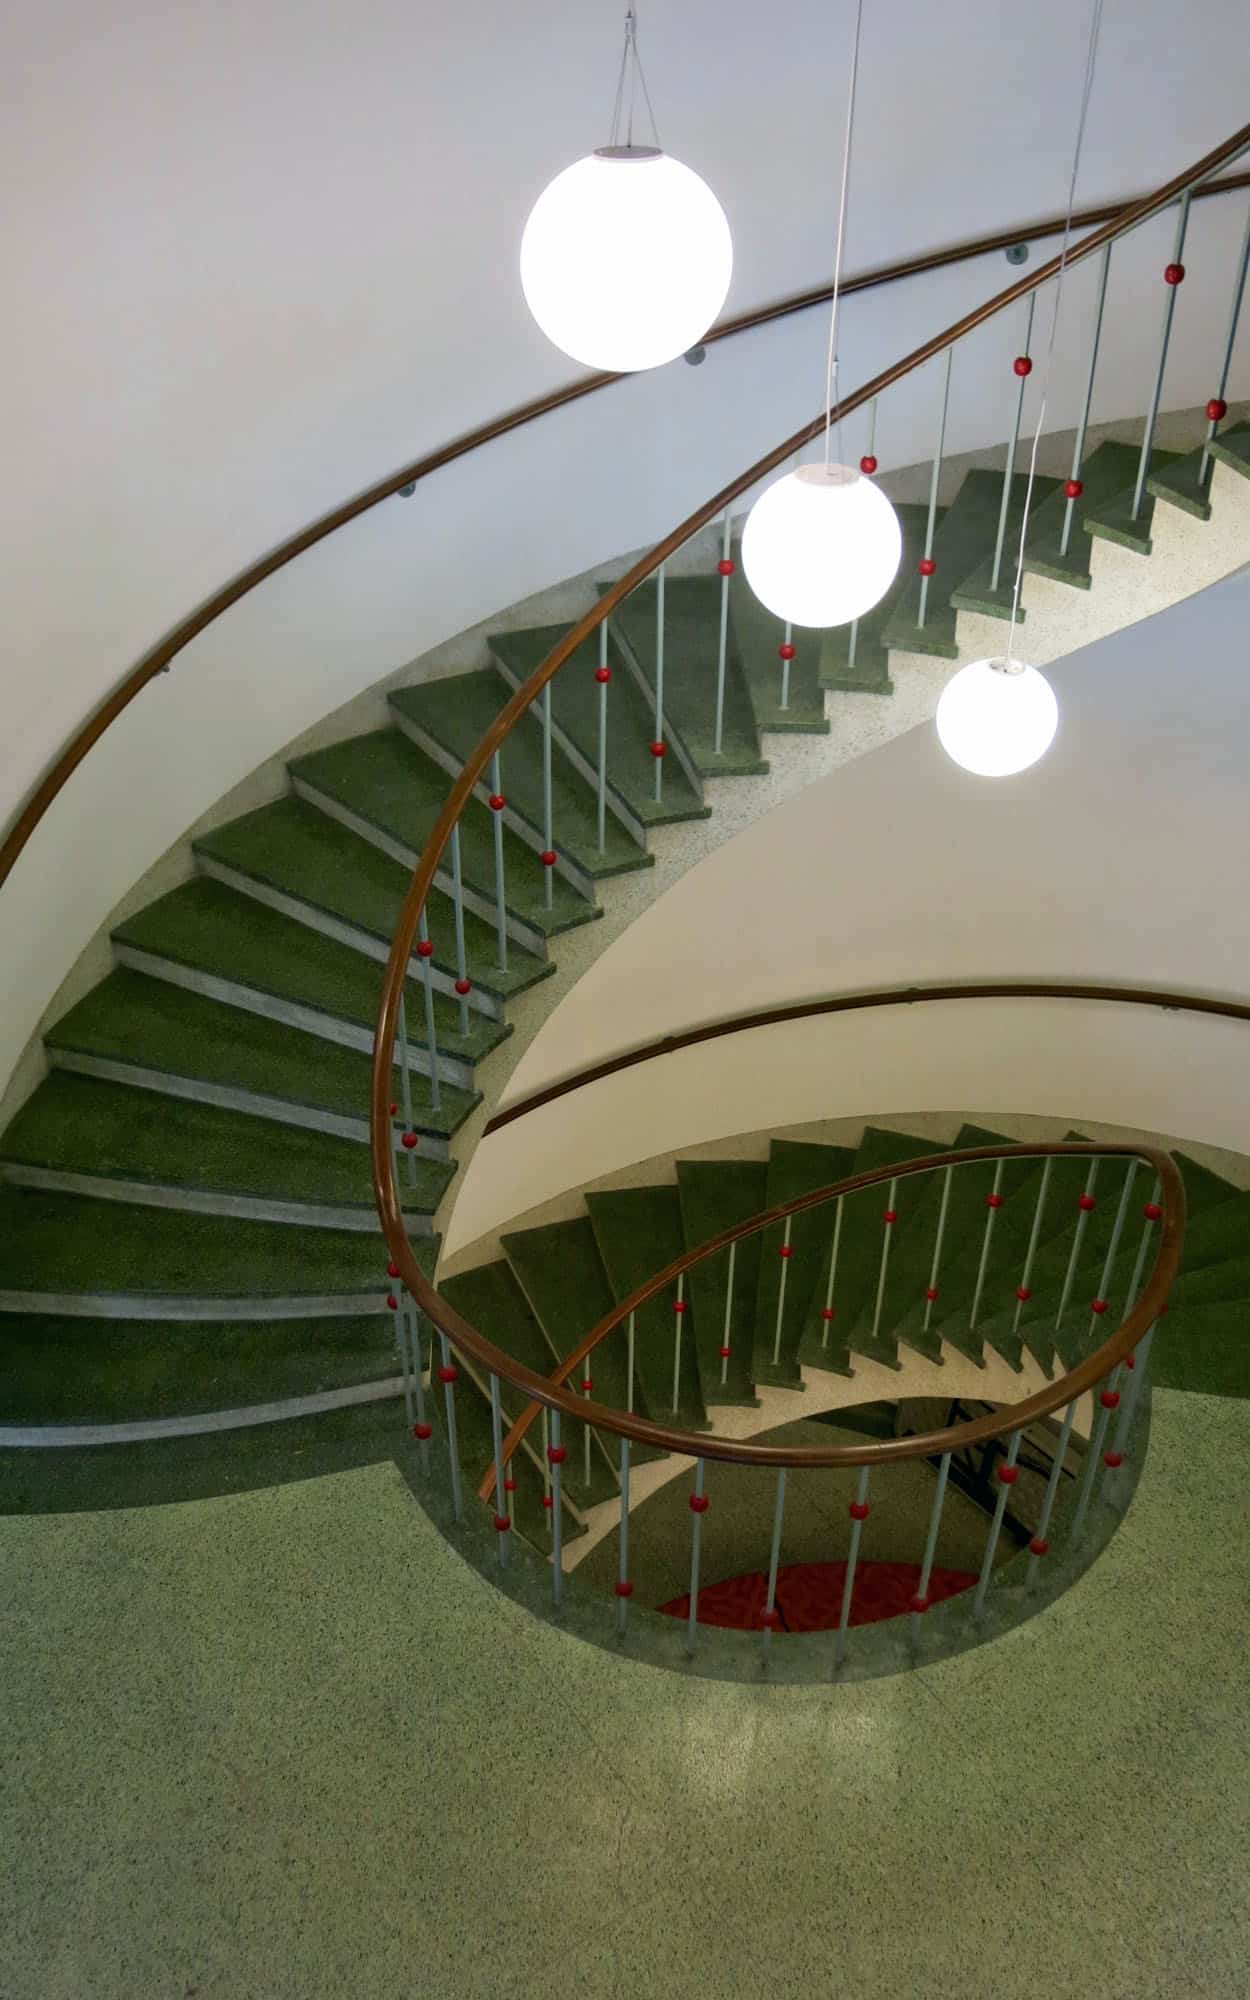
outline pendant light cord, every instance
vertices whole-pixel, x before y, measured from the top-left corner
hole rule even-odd
[[[852,145],[864,0],[857,0],[845,129],[840,199],[839,204],[827,359],[824,453],[825,471],[829,470],[832,414],[838,364],[836,342],[840,285],[850,164]]]
[[[1005,661],[1006,670],[1013,671],[1015,637],[1018,622],[1028,525],[1041,437],[1044,427],[1071,235],[1075,198],[1089,106],[1092,92],[1102,18],[1103,0],[1094,0],[1065,219],[1042,382],[1042,394],[1032,443],[1021,527]],[[1009,477],[1015,468],[1008,467]]]
[[[660,148],[658,129],[637,47],[637,22],[635,8],[629,6],[625,18],[625,34],[612,117],[610,143],[615,148],[619,145],[622,111],[626,118],[625,146],[632,149],[634,112],[637,90],[641,90],[656,147]],[[625,96],[627,77],[629,82],[628,103]]]

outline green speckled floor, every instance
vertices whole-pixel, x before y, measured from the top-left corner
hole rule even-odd
[[[4,2000],[339,2000],[478,2000],[573,1991],[592,2000],[853,1992],[867,2000],[1032,2000],[1039,1987],[1083,2000],[1165,2000],[1244,1993],[1250,1931],[1243,1875],[1250,1828],[1250,1719],[1244,1697],[1249,1588],[1243,1551],[1250,1437],[1243,1404],[1168,1392],[1157,1396],[1150,1458],[1127,1524],[1085,1578],[1042,1615],[994,1643],[913,1675],[819,1691],[688,1681],[590,1649],[504,1601],[448,1548],[389,1466],[184,1506],[0,1522],[6,1605],[0,1660],[6,1703],[0,1925]]]

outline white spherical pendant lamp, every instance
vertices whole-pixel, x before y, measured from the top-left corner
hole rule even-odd
[[[696,345],[716,318],[727,295],[732,269],[732,246],[728,223],[715,194],[697,174],[656,147],[608,146],[580,160],[555,177],[536,201],[525,226],[520,253],[521,282],[530,311],[548,338],[572,359],[599,370],[623,373],[658,367]]]
[[[988,659],[965,665],[948,683],[939,700],[935,719],[939,738],[948,755],[963,768],[978,776],[997,777],[1013,775],[1034,764],[1045,754],[1055,736],[1058,720],[1057,702],[1050,684],[1036,669],[1015,661]]]
[[[895,578],[901,557],[901,534],[897,515],[881,489],[859,471],[844,465],[808,464],[779,479],[765,489],[748,514],[742,537],[742,563],[748,582],[758,599],[780,618],[801,626],[828,627],[846,623],[865,614],[881,599]]]

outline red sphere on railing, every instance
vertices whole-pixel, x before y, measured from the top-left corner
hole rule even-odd
[[[544,1509],[551,1510],[554,1508],[554,1500],[552,1495],[548,1493],[544,1493],[542,1497],[541,1503]]]
[[[731,1347],[723,1344],[719,1349],[719,1356],[723,1359],[727,1359],[731,1357],[732,1351]]]
[[[778,655],[782,661],[792,661],[797,653],[793,642],[785,641],[778,645]]]
[[[606,685],[610,682],[612,677],[610,669],[604,665],[595,669],[595,679],[598,684],[602,685]]]
[[[1205,413],[1209,421],[1214,422],[1222,421],[1227,415],[1227,402],[1222,398],[1217,397],[1209,400],[1206,405]]]
[[[580,1387],[583,1393],[589,1394],[593,1389],[593,1379],[586,1377],[581,1380]]]
[[[1097,1316],[1101,1316],[1107,1312],[1110,1302],[1102,1298],[1096,1298],[1091,1301],[1091,1312]]]
[[[650,754],[657,759],[665,757],[667,745],[661,740],[651,741],[649,746]]]
[[[778,1248],[778,1255],[783,1259],[789,1260],[793,1254],[793,1246],[789,1244],[783,1243]]]
[[[930,1596],[917,1593],[910,1600],[910,1609],[913,1613],[920,1614],[927,1612],[931,1605],[932,1600]]]
[[[388,1293],[386,1300],[387,1308],[392,1311],[398,1311],[398,1299],[394,1293]]]
[[[1065,481],[1064,491],[1066,499],[1075,500],[1081,497],[1083,493],[1083,482],[1077,478],[1070,478]]]
[[[503,810],[506,802],[504,795],[500,793],[493,793],[489,796],[488,803],[492,811],[499,812]]]
[[[1105,1389],[1100,1392],[1100,1403],[1103,1408],[1109,1411],[1114,1409],[1119,1405],[1120,1395],[1118,1391],[1111,1389]]]
[[[433,943],[429,938],[417,941],[416,952],[420,958],[427,959],[432,956],[434,948]]]
[[[934,1286],[926,1286],[924,1295],[926,1300],[931,1303],[936,1301],[938,1297],[938,1289]]]
[[[1021,1285],[1017,1287],[1015,1295],[1018,1301],[1022,1302],[1027,1302],[1031,1299],[1032,1293],[1030,1288]]]
[[[921,558],[917,565],[918,573],[923,577],[930,577],[936,572],[936,561],[932,558],[927,556]]]
[[[1130,1353],[1125,1356],[1124,1364],[1126,1368],[1130,1370],[1135,1369],[1136,1365],[1136,1353]]]
[[[396,1102],[392,1101],[389,1105],[389,1113],[391,1117],[397,1116],[398,1106]]]
[[[1037,1557],[1041,1557],[1047,1554],[1049,1550],[1049,1544],[1047,1540],[1041,1537],[1034,1537],[1029,1544],[1030,1553]]]
[[[1186,273],[1185,265],[1178,262],[1171,262],[1165,268],[1164,275],[1164,282],[1171,287],[1177,286],[1184,280]]]
[[[440,1364],[437,1372],[440,1383],[447,1385],[454,1384],[458,1378],[458,1369],[455,1364],[449,1363]]]
[[[1026,355],[1018,355],[1013,362],[1013,371],[1018,378],[1026,378],[1032,372],[1033,364],[1031,358]]]
[[[858,1522],[862,1522],[868,1518],[870,1511],[870,1503],[863,1501],[852,1501],[849,1506],[849,1514],[852,1519]]]
[[[402,1135],[401,1142],[404,1149],[410,1152],[416,1148],[418,1143],[418,1136],[415,1132],[407,1131]]]
[[[504,1490],[507,1492],[515,1492],[517,1489],[517,1482],[514,1477],[508,1476],[504,1482]]]
[[[562,1445],[548,1445],[547,1450],[547,1459],[554,1466],[562,1465],[567,1457],[567,1446]]]
[[[627,1599],[633,1596],[634,1586],[632,1582],[626,1579],[618,1579],[614,1585],[615,1594],[618,1598]]]
[[[709,1503],[707,1495],[692,1493],[689,1498],[689,1509],[696,1514],[701,1514],[707,1511]]]
[[[556,865],[557,857],[555,850],[551,849],[542,851],[539,858],[544,867],[553,867]]]
[[[1091,1194],[1083,1193],[1078,1197],[1078,1208],[1083,1212],[1087,1213],[1093,1211],[1096,1205],[1095,1197]]]
[[[781,1615],[775,1607],[763,1609],[760,1615],[762,1628],[770,1630],[778,1630],[781,1626]]]
[[[718,562],[717,566],[718,574],[723,577],[729,577],[734,573],[735,565],[732,559],[723,557]]]
[[[878,459],[873,453],[865,453],[860,459],[860,469],[863,474],[871,476],[876,473],[878,466]]]
[[[992,1210],[996,1210],[1002,1206],[1004,1198],[998,1193],[992,1192],[986,1195],[986,1206]]]
[[[821,1319],[827,1322],[831,1322],[835,1316],[835,1309],[832,1307],[825,1307],[821,1309]]]
[[[414,1438],[420,1441],[428,1441],[432,1435],[432,1427],[429,1423],[420,1421],[413,1424],[412,1429]]]
[[[390,1278],[397,1278],[400,1274],[400,1270],[398,1265],[394,1260],[390,1260],[387,1266],[387,1273]]]
[[[886,1225],[891,1225],[895,1223],[897,1219],[897,1211],[891,1208],[887,1208],[883,1213],[883,1220]]]
[[[455,982],[455,992],[462,997],[466,996],[472,989],[470,980],[466,977],[459,977]]]
[[[1107,1450],[1104,1454],[1104,1464],[1111,1469],[1118,1469],[1123,1463],[1123,1453],[1116,1450]]]
[[[687,1301],[679,1298],[674,1300],[673,1305],[674,1312],[678,1314],[684,1314],[687,1308]]]
[[[1007,1486],[1013,1485],[1018,1481],[1019,1469],[1016,1465],[1004,1463],[997,1468],[997,1478],[1001,1484]]]
[[[509,1517],[505,1514],[495,1514],[493,1518],[493,1525],[496,1531],[501,1533],[506,1532],[511,1529],[511,1522]]]
[[[1161,1205],[1151,1201],[1144,1206],[1143,1213],[1146,1219],[1155,1223],[1161,1219],[1163,1211]]]

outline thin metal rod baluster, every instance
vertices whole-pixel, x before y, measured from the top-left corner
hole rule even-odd
[[[408,1300],[402,1310],[405,1318],[409,1319],[409,1337],[412,1356],[415,1415],[412,1425],[413,1436],[419,1442],[422,1471],[428,1476],[430,1469],[430,1442],[432,1427],[427,1420],[420,1334],[420,1320],[415,1301]]]
[[[836,1202],[825,1303],[822,1315],[822,1328],[821,1347],[827,1349],[830,1326],[834,1317],[834,1289],[839,1256],[843,1211],[843,1196],[838,1196]]]
[[[878,466],[875,454],[875,439],[878,399],[874,397],[869,406],[869,433],[866,453],[861,462],[861,471],[866,475],[874,474]],[[859,631],[859,619],[852,620],[849,627],[847,663],[848,671],[853,672],[856,662]]]
[[[554,863],[546,858],[555,854],[554,839],[552,784],[552,702],[551,685],[549,681],[543,689],[542,710],[543,754],[542,761],[543,783],[545,908],[552,909],[554,900]]]
[[[618,1633],[624,1637],[627,1624],[628,1603],[633,1587],[628,1575],[630,1492],[630,1438],[622,1437],[620,1453],[620,1510],[618,1576],[616,1587]]]
[[[723,1388],[727,1383],[727,1371],[731,1350],[732,1315],[736,1256],[736,1242],[729,1245],[723,1327],[722,1332],[720,1382]]]
[[[787,1284],[788,1269],[791,1256],[791,1218],[787,1216],[783,1230],[783,1242],[779,1249],[781,1265],[776,1312],[773,1355],[773,1366],[779,1366]]]
[[[423,908],[419,918],[418,937],[418,952],[422,968],[426,1040],[429,1053],[431,1106],[436,1111],[442,1107],[431,966],[432,949],[428,935],[426,914]],[[403,1001],[401,1000],[401,1029],[404,1024]]]
[[[1217,405],[1223,405],[1229,377],[1237,330],[1250,264],[1250,211],[1247,221],[1235,277],[1224,356],[1219,381],[1214,400]],[[1217,434],[1222,417],[1217,413],[1213,418],[1209,414],[1207,435],[1199,472],[1199,484],[1204,486],[1210,474],[1211,460],[1210,445]]]
[[[635,1394],[635,1315],[631,1311],[627,1325],[627,1363],[626,1410],[633,1413]]]
[[[791,622],[787,620],[784,626],[784,637],[779,653],[782,664],[780,709],[783,713],[789,709],[791,663],[794,653]]]
[[[467,1037],[469,1026],[469,1014],[467,992],[469,985],[466,954],[459,822],[451,829],[450,844],[453,881],[453,899],[457,977],[456,984],[459,1001],[460,1033]]]
[[[543,1503],[548,1519],[549,1534],[553,1532],[552,1474],[549,1454],[550,1438],[549,1412],[544,1408],[541,1415],[542,1435],[542,1469],[544,1486]]]
[[[850,1512],[852,1523],[839,1621],[833,1652],[833,1665],[835,1673],[844,1663],[846,1652],[846,1640],[853,1600],[855,1577],[861,1543],[863,1524],[870,1510],[868,1501],[869,1479],[869,1467],[859,1468],[855,1500],[851,1503]]]
[[[1096,310],[1089,366],[1082,410],[1076,433],[1059,547],[1061,555],[1067,555],[1076,504],[1081,490],[1080,476],[1097,366],[1104,312],[1112,246],[1109,241],[1104,247],[1100,260]]]
[[[599,662],[596,677],[599,690],[598,717],[597,820],[598,851],[602,854],[606,849],[607,740],[608,736],[608,687],[611,671],[608,665],[608,633],[609,621],[605,617],[599,627]]]
[[[686,1309],[686,1303],[684,1295],[684,1272],[677,1278],[677,1291],[674,1307],[675,1332],[674,1337],[674,1363],[672,1412],[675,1416],[679,1410],[680,1396],[682,1346],[682,1331]]]
[[[1065,1411],[1038,1520],[1030,1547],[1030,1560],[1026,1580],[1026,1589],[1031,1592],[1035,1587],[1040,1573],[1039,1564],[1049,1550],[1047,1535],[1070,1440],[1078,1402],[1074,1398]]]
[[[592,1428],[589,1422],[583,1424],[584,1467],[584,1481],[588,1490],[590,1486],[592,1469]],[[585,1401],[589,1402],[592,1393],[591,1378],[587,1375],[582,1382],[582,1391]]]
[[[872,1340],[877,1341],[882,1316],[893,1226],[896,1217],[897,1179],[890,1179],[888,1201],[883,1218],[883,1236],[872,1326]]]
[[[693,1656],[696,1642],[702,1519],[708,1505],[704,1491],[705,1461],[700,1457],[696,1462],[694,1490],[690,1499],[692,1518],[691,1570],[687,1638],[687,1652]]]
[[[547,1454],[551,1467],[552,1579],[553,1604],[557,1608],[561,1606],[563,1581],[562,1552],[561,1470],[566,1451],[560,1440],[561,1413],[554,1408],[550,1413],[551,1443]]]
[[[943,1172],[943,1187],[933,1249],[929,1281],[926,1291],[926,1302],[923,1326],[927,1332],[930,1328],[933,1305],[937,1297],[940,1266],[954,1168],[948,1166]]]
[[[933,570],[932,550],[935,531],[936,514],[948,408],[953,352],[953,346],[946,351],[937,445],[932,467],[923,556],[921,560],[921,580],[916,628],[923,628],[926,620],[929,580]]]
[[[454,1387],[458,1372],[451,1359],[447,1337],[440,1332],[441,1365],[438,1376],[444,1387],[450,1476],[454,1519],[458,1522],[463,1519],[463,1506],[458,1448]]]
[[[401,1291],[395,1316],[397,1345],[400,1361],[405,1404],[406,1420],[410,1430],[415,1420],[415,1413],[408,1336],[408,1305],[407,1294]]]
[[[1167,357],[1178,286],[1178,282],[1168,282],[1158,363],[1145,423],[1131,510],[1131,517],[1135,522],[1139,516],[1149,467]],[[1178,220],[1171,263],[1168,268],[1184,271],[1181,263],[1192,192],[1188,188],[1180,198]]]
[[[720,565],[721,587],[714,739],[714,754],[722,754],[728,630],[730,578],[732,573],[731,546],[731,518],[728,507],[725,514]]]
[[[1097,1295],[1092,1303],[1089,1332],[1092,1336],[1100,1317],[1108,1310],[1112,1276],[1127,1218],[1129,1200],[1138,1169],[1137,1161],[1129,1161],[1101,1275]]]
[[[850,622],[848,637],[847,666],[849,672],[855,669],[859,631],[859,619],[857,618]]]
[[[952,1455],[949,1451],[942,1455],[939,1465],[935,1490],[931,1507],[921,1571],[911,1609],[910,1624],[910,1636],[913,1644],[918,1641],[920,1616],[929,1608],[929,1586],[936,1553],[941,1518],[951,1463]]]
[[[1021,1432],[1014,1432],[1011,1438],[1004,1463],[998,1468],[999,1489],[989,1530],[980,1574],[974,1598],[973,1617],[979,1619],[982,1614],[991,1577],[994,1559],[1010,1490],[1017,1477],[1016,1462],[1021,1442]]]
[[[503,823],[503,809],[501,804],[493,809],[493,820],[497,950],[497,963],[500,970],[508,970],[506,898]],[[490,779],[492,800],[502,800],[501,766],[498,751],[492,756]]]
[[[1002,1202],[1001,1187],[1005,1163],[1001,1159],[996,1165],[991,1193],[987,1198],[987,1213],[978,1271],[969,1318],[969,1330],[975,1330],[986,1277],[993,1233],[998,1210]]]
[[[1060,1326],[1069,1301],[1089,1215],[1094,1205],[1094,1188],[1096,1184],[1099,1162],[1095,1159],[1090,1166],[1082,1196],[1063,1288],[1054,1324],[1056,1329]]]
[[[505,1506],[504,1468],[502,1444],[502,1420],[499,1379],[492,1373],[489,1378],[491,1405],[493,1449],[495,1473],[495,1514],[494,1519],[500,1568],[508,1567],[511,1518]]]
[[[1160,1203],[1161,1183],[1156,1176],[1149,1202],[1144,1211],[1147,1219],[1142,1233],[1127,1292],[1122,1317],[1126,1317],[1139,1294],[1146,1261],[1155,1226],[1161,1215]]]
[[[661,563],[656,572],[656,666],[655,689],[655,734],[654,741],[655,763],[655,799],[658,804],[662,800],[663,778],[665,713],[664,700],[665,632],[665,565]]]
[[[1114,1449],[1127,1454],[1127,1446],[1145,1382],[1149,1359],[1157,1328],[1157,1321],[1143,1337],[1133,1355],[1134,1365],[1127,1393],[1123,1399]]]
[[[781,1467],[778,1471],[765,1612],[765,1621],[762,1638],[762,1654],[765,1667],[769,1659],[775,1610],[776,1587],[782,1534],[786,1480],[786,1468]]]
[[[1050,1186],[1053,1164],[1053,1158],[1047,1158],[1043,1166],[1042,1175],[1023,1267],[1016,1295],[1016,1303],[1013,1321],[1013,1335],[1018,1333],[1024,1304],[1031,1296],[1030,1281]]]
[[[1005,538],[1025,391],[1029,368],[1018,368],[1018,389],[1010,439],[1007,450],[991,577],[991,591],[996,592],[999,587]],[[1020,360],[1027,360],[1031,341],[1036,298],[1036,293],[1030,293],[1027,304],[1026,333]]]
[[[413,1102],[411,1079],[411,1064],[406,1022],[406,1009],[404,1000],[401,996],[398,1019],[401,1083],[401,1097],[405,1135],[414,1134]],[[408,1176],[410,1184],[415,1185],[417,1180],[416,1147],[400,1148],[405,1152],[408,1165]]]
[[[1113,1409],[1118,1407],[1120,1400],[1120,1383],[1124,1372],[1122,1364],[1114,1370],[1108,1385],[1100,1392],[1098,1416],[1088,1448],[1071,1531],[1070,1541],[1074,1546],[1082,1534],[1105,1446],[1106,1436]]]

